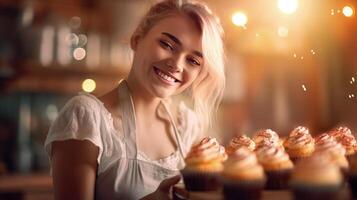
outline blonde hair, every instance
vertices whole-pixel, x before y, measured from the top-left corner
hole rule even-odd
[[[215,119],[219,104],[222,98],[223,92],[225,86],[224,63],[224,51],[222,38],[223,36],[223,29],[218,18],[212,12],[203,2],[192,0],[166,0],[152,6],[148,12],[144,17],[136,30],[136,34],[144,35],[160,20],[176,13],[181,13],[187,15],[196,23],[202,34],[202,46],[205,63],[200,73],[191,86],[191,91],[190,91],[193,104],[193,108],[202,124],[201,124],[204,130],[208,129]]]

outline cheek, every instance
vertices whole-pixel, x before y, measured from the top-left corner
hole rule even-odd
[[[188,84],[190,84],[195,81],[195,80],[198,76],[201,70],[201,68],[195,67],[197,68],[192,68],[186,71],[188,72],[185,75],[185,79]]]
[[[141,59],[143,63],[141,64],[149,64],[153,62],[157,62],[158,61],[164,57],[165,57],[165,53],[162,48],[161,48],[157,45],[153,43],[149,44],[146,44],[142,46],[139,56],[139,59]]]
[[[155,61],[159,61],[164,59],[168,57],[169,55],[169,53],[157,44],[152,44],[147,52],[150,56],[151,60],[155,62]]]

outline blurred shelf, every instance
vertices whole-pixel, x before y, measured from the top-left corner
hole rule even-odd
[[[31,62],[30,61],[26,61],[22,62],[19,62],[15,67],[23,73],[29,73],[35,75],[39,74],[41,75],[46,74],[44,75],[75,76],[79,75],[84,76],[86,75],[105,76],[113,77],[123,75],[125,70],[124,70],[119,67],[110,67],[102,66],[94,67],[90,68],[83,65],[76,64],[65,66],[56,65],[56,64],[48,66],[43,66],[38,63]]]
[[[29,191],[42,191],[40,190],[47,191],[52,191],[53,186],[52,183],[52,179],[50,175],[48,174],[28,174],[24,175],[18,174],[8,174],[4,175],[0,175],[0,193],[8,192]]]
[[[53,188],[52,179],[48,174],[30,174],[26,175],[14,174],[9,175],[0,175],[0,199],[5,200],[11,199],[24,200],[54,200],[53,192]]]
[[[121,79],[126,75],[126,71],[122,68],[116,67],[107,67],[87,68],[81,65],[73,65],[63,66],[53,65],[45,67],[35,63],[27,62],[21,62],[15,65],[16,75],[6,83],[5,91],[10,92],[14,92],[18,91],[25,92],[48,92],[69,94],[73,94],[82,91],[82,83],[87,77],[96,81],[96,90],[92,93],[99,93],[107,91],[114,87],[118,82]]]

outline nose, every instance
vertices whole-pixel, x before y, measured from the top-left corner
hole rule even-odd
[[[169,59],[167,61],[166,65],[167,65],[170,72],[175,73],[179,73],[183,71],[183,67],[181,62],[181,58],[178,56],[177,57]]]

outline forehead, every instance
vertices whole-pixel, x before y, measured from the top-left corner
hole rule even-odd
[[[154,37],[157,36],[162,35],[162,33],[169,33],[173,35],[181,41],[183,46],[190,49],[195,50],[202,51],[202,36],[200,29],[192,19],[184,15],[180,14],[176,14],[163,19],[162,19],[155,24],[147,34]]]

